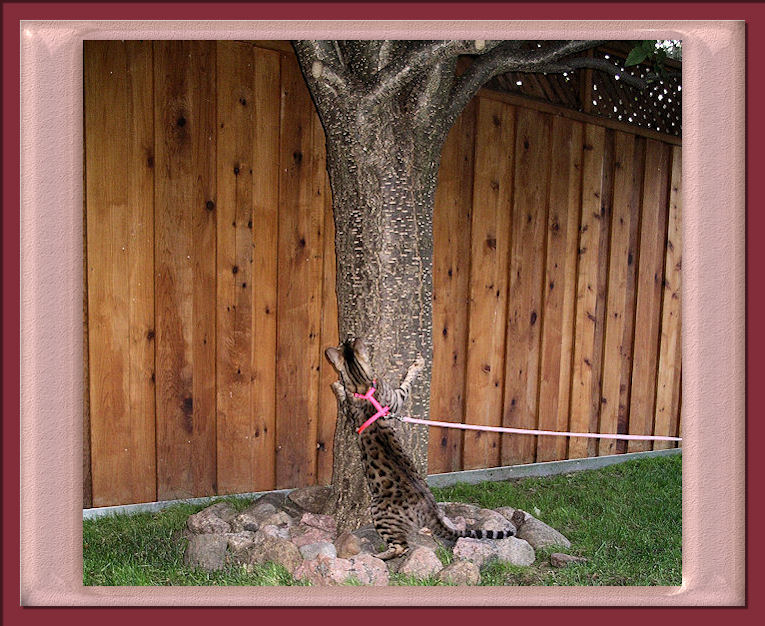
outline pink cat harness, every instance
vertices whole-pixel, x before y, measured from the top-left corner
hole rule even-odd
[[[368,400],[373,405],[377,412],[366,421],[357,429],[357,433],[359,434],[379,418],[388,415],[390,411],[390,407],[388,406],[382,407],[373,395],[376,390],[375,385],[377,381],[373,381],[372,385],[368,390],[366,394],[353,393],[354,397]]]

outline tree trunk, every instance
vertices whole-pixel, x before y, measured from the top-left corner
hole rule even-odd
[[[437,178],[439,146],[418,144],[414,133],[393,103],[387,102],[368,115],[362,125],[349,119],[337,120],[326,126],[328,169],[332,188],[336,238],[339,337],[363,337],[369,347],[374,371],[392,384],[398,384],[418,353],[425,359],[426,368],[412,391],[408,415],[428,419],[430,391],[432,284],[432,212]],[[369,499],[360,460],[357,435],[340,404],[334,447],[333,483],[335,496],[330,505],[342,529],[352,529],[369,522]],[[398,434],[422,475],[427,471],[428,428],[423,426],[397,424]]]

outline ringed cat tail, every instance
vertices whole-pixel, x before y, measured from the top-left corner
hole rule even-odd
[[[431,529],[434,534],[441,538],[453,541],[463,537],[477,539],[492,539],[497,540],[515,536],[517,530],[509,523],[508,528],[504,530],[485,530],[481,529],[469,530],[458,530],[446,516],[438,516],[438,524],[434,524],[435,528]]]

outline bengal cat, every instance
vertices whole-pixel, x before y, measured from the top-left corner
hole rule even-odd
[[[391,419],[403,406],[410,392],[412,384],[424,367],[424,360],[419,356],[397,389],[373,373],[367,349],[361,339],[347,341],[336,348],[330,347],[324,353],[339,375],[340,381],[333,384],[333,388],[341,401],[347,405],[355,427],[359,427],[377,411],[367,399],[357,398],[353,394],[365,394],[373,384],[376,389],[374,396],[381,405],[390,407],[390,414],[377,420],[359,434],[359,440],[364,468],[371,497],[371,515],[377,532],[387,545],[387,550],[374,556],[383,559],[389,559],[405,553],[408,548],[408,536],[426,527],[437,538],[452,542],[461,537],[499,539],[515,535],[513,528],[502,531],[459,530],[443,515],[425,481],[419,474],[396,436]]]

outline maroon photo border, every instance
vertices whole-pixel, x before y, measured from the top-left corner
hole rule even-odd
[[[140,620],[183,620],[185,624],[210,621],[212,609],[172,609],[172,614],[165,608],[19,608],[19,388],[20,288],[19,243],[19,114],[19,20],[120,19],[307,19],[328,20],[351,19],[575,19],[579,20],[630,19],[686,20],[691,19],[747,20],[747,271],[747,319],[754,322],[747,325],[747,389],[765,378],[760,352],[764,332],[758,322],[763,319],[762,293],[758,281],[765,247],[754,238],[764,232],[763,151],[765,118],[761,112],[764,88],[761,79],[754,79],[757,64],[765,60],[765,7],[760,3],[539,3],[529,4],[487,3],[368,3],[283,3],[279,4],[225,3],[108,3],[2,3],[3,56],[3,279],[3,624],[79,623],[104,622],[117,625]],[[366,626],[408,618],[450,622],[467,618],[466,611],[481,610],[473,619],[539,621],[538,609],[498,608],[393,608],[393,613],[375,608],[300,608],[225,608],[225,620],[259,619],[333,623],[363,620]],[[757,591],[762,581],[761,565],[752,568],[762,554],[762,533],[757,530],[762,504],[755,498],[747,502],[747,524],[752,523],[755,531],[747,534],[747,592],[747,608],[647,608],[550,608],[557,613],[548,617],[575,621],[671,619],[733,619],[748,622],[763,614]],[[747,431],[747,471],[757,476],[763,460],[756,454],[763,428],[753,396],[747,392]],[[716,532],[724,532],[725,520],[711,520],[710,541]]]

